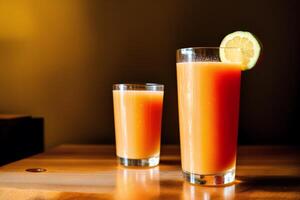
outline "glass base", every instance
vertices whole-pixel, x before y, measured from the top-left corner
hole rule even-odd
[[[203,175],[195,174],[183,171],[183,175],[185,179],[186,180],[191,183],[193,184],[208,185],[215,186],[220,185],[224,185],[229,184],[234,182],[235,178],[235,168],[224,173],[216,174]]]
[[[125,158],[119,157],[120,164],[127,167],[131,167],[132,165],[132,167],[136,166],[145,167],[153,167],[158,165],[159,163],[159,156],[155,156],[157,157],[153,157],[145,159],[135,159]]]

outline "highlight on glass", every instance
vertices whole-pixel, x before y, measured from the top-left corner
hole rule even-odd
[[[114,117],[115,126],[116,152],[121,164],[125,166],[137,166],[152,167],[159,164],[160,152],[161,130],[161,126],[163,102],[164,86],[160,84],[150,83],[144,84],[113,84],[113,91]]]

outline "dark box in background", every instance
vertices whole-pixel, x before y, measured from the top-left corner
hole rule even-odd
[[[0,115],[0,166],[23,158],[42,152],[44,148],[44,125],[43,118],[34,118],[29,116],[23,115]]]

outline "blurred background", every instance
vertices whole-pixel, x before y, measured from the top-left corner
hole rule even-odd
[[[218,46],[225,35],[236,30],[247,30],[256,34],[263,44],[263,54],[260,61],[254,69],[242,73],[241,101],[239,135],[239,144],[299,144],[300,129],[298,125],[299,103],[300,99],[299,86],[300,79],[299,72],[299,14],[296,0],[240,1],[168,0],[163,1],[117,0],[53,0],[49,1],[27,0],[0,0],[0,113],[26,114],[44,117],[45,133],[44,143],[46,148],[65,143],[114,143],[114,133],[112,95],[112,84],[124,82],[156,82],[165,84],[165,92],[162,137],[162,143],[175,144],[179,143],[175,57],[176,48],[193,46]]]

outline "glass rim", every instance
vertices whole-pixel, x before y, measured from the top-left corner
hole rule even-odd
[[[153,83],[122,83],[118,84],[113,84],[113,90],[121,90],[119,91],[126,90],[133,90],[150,91],[164,91],[164,86],[163,84]]]
[[[184,47],[186,48],[181,48],[177,49],[177,52],[184,50],[190,50],[205,49],[211,50],[216,49],[214,50],[221,49],[242,49],[239,47]]]

